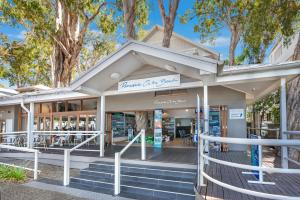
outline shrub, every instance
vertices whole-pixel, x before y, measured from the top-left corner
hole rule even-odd
[[[0,180],[5,181],[13,181],[22,182],[26,180],[27,176],[26,177],[26,172],[22,169],[8,166],[2,165],[0,165]]]

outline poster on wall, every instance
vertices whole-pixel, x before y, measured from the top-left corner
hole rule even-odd
[[[244,109],[229,109],[229,118],[232,119],[244,119],[245,117],[244,113]]]
[[[154,147],[156,147],[161,148],[162,146],[162,110],[154,110]]]

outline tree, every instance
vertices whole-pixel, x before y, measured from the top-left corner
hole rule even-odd
[[[246,16],[249,8],[250,0],[217,0],[199,0],[194,3],[193,9],[188,11],[181,18],[181,22],[185,23],[186,22],[196,17],[198,22],[194,27],[194,31],[200,33],[201,40],[209,39],[213,40],[218,32],[224,27],[226,26],[229,30],[231,34],[230,40],[229,53],[229,65],[234,65],[235,55],[235,50],[240,40],[243,29],[243,25],[246,20]]]
[[[247,19],[245,22],[244,29],[242,35],[243,40],[244,48],[245,59],[248,59],[248,63],[262,63],[266,56],[266,51],[274,41],[277,36],[280,35],[287,40],[294,34],[294,30],[293,23],[295,20],[298,13],[299,7],[297,1],[265,0],[255,0],[253,4],[252,2],[249,7],[249,11],[247,14]]]
[[[280,95],[279,90],[276,91],[271,93],[267,95],[261,99],[254,103],[253,107],[255,112],[259,113],[260,115],[260,127],[262,127],[262,122],[266,115],[266,114],[270,114],[272,117],[274,123],[279,123],[280,115],[279,117],[280,101]]]
[[[32,33],[27,33],[25,41],[9,41],[8,38],[2,35],[0,43],[1,44],[0,63],[0,78],[8,80],[10,85],[20,87],[39,84],[50,85],[50,66],[48,62],[49,55],[51,55],[51,45],[46,41],[42,42],[35,37]]]
[[[83,47],[80,54],[80,59],[79,73],[82,73],[88,70],[89,68],[90,67],[95,65],[97,61],[111,53],[115,51],[117,45],[116,38],[112,36],[107,36],[98,32],[99,31],[89,31],[87,32]]]
[[[180,0],[169,0],[169,6],[168,13],[170,14],[167,14],[165,9],[164,2],[163,0],[158,0],[159,7],[163,23],[164,27],[164,34],[162,44],[163,47],[165,47],[169,48],[170,44],[171,37],[173,32],[175,19],[176,19],[177,11],[179,4]]]
[[[144,25],[148,23],[148,17],[149,7],[146,0],[116,0],[117,9],[118,7],[123,13],[123,20],[125,27],[125,38],[128,40],[136,40],[137,38],[137,29],[139,29]]]
[[[72,77],[74,71],[79,64],[78,60],[84,41],[84,39],[91,23],[94,22],[101,31],[105,34],[111,33],[116,30],[116,24],[113,17],[113,9],[107,9],[106,3],[101,0],[96,1],[94,0],[79,1],[63,0],[47,0],[43,1],[37,0],[33,0],[29,1],[25,0],[15,0],[11,1],[5,0],[0,5],[1,16],[3,21],[9,22],[14,25],[19,24],[35,32],[37,36],[47,40],[51,40],[54,50],[52,58],[52,62],[54,71],[54,86],[57,87],[66,86],[70,84]]]

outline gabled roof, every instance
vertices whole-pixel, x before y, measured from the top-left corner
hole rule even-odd
[[[195,47],[203,50],[210,53],[216,55],[219,59],[220,55],[218,52],[217,52],[211,49],[210,49],[203,45],[199,43],[193,41],[185,37],[174,32],[172,33],[172,37],[174,37],[184,41],[187,43],[188,43]],[[143,38],[141,41],[144,42],[146,42],[154,33],[158,31],[162,31],[163,33],[164,28],[162,26],[156,25],[154,26],[153,26]]]
[[[190,69],[190,75],[199,78],[201,72],[211,73],[215,74],[217,70],[218,61],[207,57],[195,56],[177,52],[177,51],[171,49],[148,44],[143,42],[133,41],[129,41],[119,48],[117,51],[103,59],[100,60],[96,65],[72,82],[70,87],[73,91],[77,89],[96,75],[102,72],[107,73],[107,69],[111,66],[116,62],[128,56],[128,60],[133,56],[135,61],[140,63],[140,65],[147,63],[148,65],[150,59],[157,60],[167,63],[167,62],[171,62],[183,66],[188,70],[182,71],[182,73],[186,72]],[[129,74],[131,65],[126,66],[127,62],[125,59],[120,65],[114,69],[115,72],[124,71],[124,67],[126,67],[126,70]],[[112,81],[106,77],[110,74],[106,74],[101,80],[106,85],[108,81]],[[103,79],[107,79],[106,83]]]

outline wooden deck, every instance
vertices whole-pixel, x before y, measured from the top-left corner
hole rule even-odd
[[[264,177],[264,181],[275,182],[275,185],[248,184],[247,180],[256,180],[255,175],[245,175],[241,173],[246,170],[230,167],[210,162],[210,165],[206,166],[205,170],[207,174],[216,179],[225,183],[242,188],[260,192],[282,195],[292,196],[300,198],[300,174],[279,174],[275,173],[271,174],[266,173]],[[147,147],[147,160],[155,162],[180,163],[196,165],[197,161],[197,149],[171,148],[166,148],[158,149]],[[200,193],[203,199],[212,200],[222,199],[231,200],[262,200],[262,198],[257,198],[253,196],[241,194],[228,189],[223,188],[209,181],[205,180],[207,186],[201,188]],[[219,159],[242,164],[250,164],[250,156],[245,152],[212,152],[211,156]],[[280,157],[276,156],[274,152],[265,150],[263,157],[263,165],[271,167],[280,167]],[[141,155],[141,151],[140,147],[130,147],[122,157],[122,158],[132,160],[140,160]],[[111,146],[105,148],[105,157],[113,158],[115,152],[119,152],[124,146]],[[94,157],[98,157],[100,152],[88,152],[76,151],[71,154],[76,155]],[[40,150],[44,153],[64,154],[62,150],[56,150],[51,149],[47,150]],[[300,168],[300,167],[292,163],[288,163],[290,168]],[[92,149],[98,149],[100,146],[93,146]]]
[[[207,165],[205,170],[208,175],[218,180],[234,186],[255,191],[274,194],[291,196],[300,197],[300,174],[275,174],[277,173],[269,174],[267,173],[264,177],[265,181],[275,182],[275,185],[250,184],[246,181],[251,180],[256,180],[255,175],[245,175],[241,173],[246,170],[239,169],[217,164],[211,162],[208,167]],[[264,198],[258,198],[253,196],[241,194],[228,189],[223,188],[211,182],[206,180],[205,182],[207,186],[201,188],[200,193],[203,199],[212,200],[220,199],[235,200],[261,200]],[[246,152],[227,152],[225,153],[216,152],[212,153],[213,157],[224,160],[244,164],[249,164],[250,162],[249,157]],[[280,158],[276,156],[272,152],[264,153],[264,161],[263,165],[271,167],[280,167]],[[290,168],[300,168],[292,163],[289,163]]]

